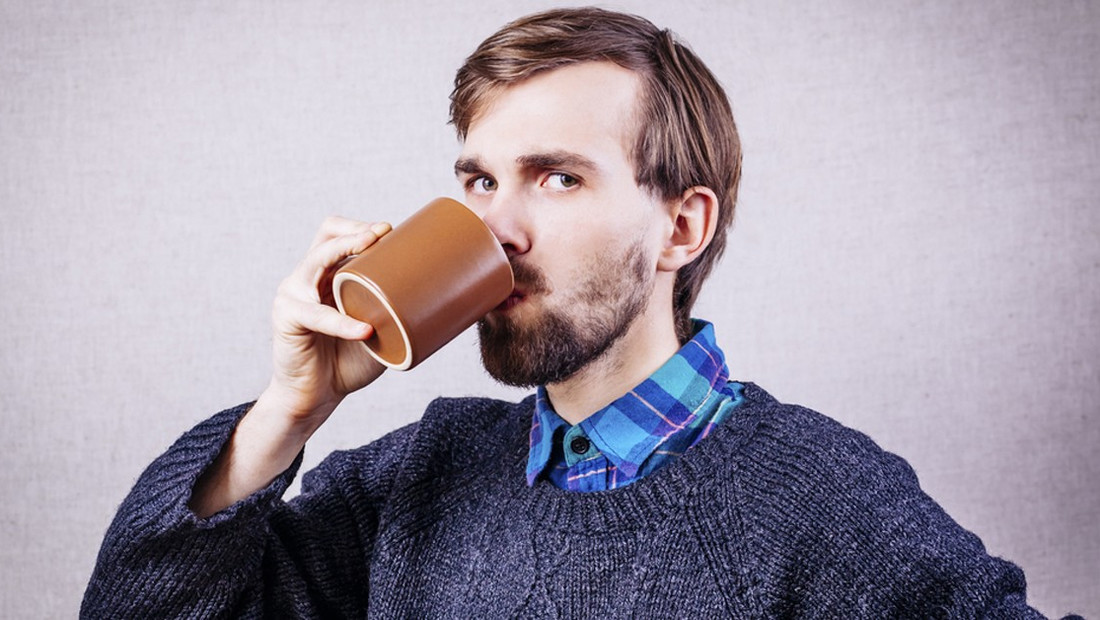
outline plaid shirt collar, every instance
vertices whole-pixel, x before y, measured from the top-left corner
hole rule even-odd
[[[690,445],[709,432],[709,427],[701,425],[700,412],[705,409],[708,415],[713,414],[722,392],[731,398],[740,398],[731,391],[723,352],[716,345],[713,326],[707,322],[695,319],[695,335],[671,358],[648,378],[631,391],[572,427],[554,411],[544,386],[538,388],[530,435],[530,449],[526,473],[528,483],[532,484],[549,468],[563,464],[550,461],[564,459],[569,466],[576,462],[574,455],[555,454],[554,447],[565,436],[583,434],[626,480],[637,478],[644,462],[648,471],[655,469],[652,457],[659,455],[658,448],[677,443],[678,450],[671,455],[676,456],[689,446],[685,435],[691,434]]]

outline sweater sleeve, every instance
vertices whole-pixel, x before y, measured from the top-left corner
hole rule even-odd
[[[267,487],[208,519],[198,518],[187,505],[198,477],[213,461],[250,405],[244,405],[219,413],[182,436],[142,474],[121,506],[106,534],[81,608],[81,617],[93,618],[325,616],[364,615],[366,606],[369,558],[374,525],[389,482],[385,474],[393,469],[392,447],[406,432],[398,431],[368,447],[355,460],[346,453],[335,454],[303,479],[303,493],[288,504],[280,499],[300,467],[302,455]],[[362,471],[349,472],[352,467],[364,467]]]

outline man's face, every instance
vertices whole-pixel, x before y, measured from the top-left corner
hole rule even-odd
[[[484,219],[504,246],[517,276],[515,293],[479,323],[483,361],[490,374],[506,384],[529,386],[562,382],[629,335],[637,317],[645,311],[653,293],[663,204],[634,183],[634,168],[628,157],[634,138],[634,113],[639,83],[634,73],[609,63],[582,63],[542,73],[496,94],[471,124],[456,169],[468,205]]]

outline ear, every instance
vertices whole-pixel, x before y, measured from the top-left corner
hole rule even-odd
[[[678,198],[668,203],[670,228],[658,261],[658,269],[664,271],[677,271],[697,258],[710,243],[715,233],[718,216],[718,200],[716,194],[709,188],[702,186],[695,186],[687,190]]]

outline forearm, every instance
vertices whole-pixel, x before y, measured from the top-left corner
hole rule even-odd
[[[361,617],[365,614],[369,570],[365,561],[371,555],[379,505],[386,500],[393,477],[413,428],[393,433],[355,454],[333,455],[303,479],[301,495],[288,504],[281,500],[301,464],[301,451],[266,485],[209,518],[201,518],[190,509],[188,500],[201,472],[209,470],[220,450],[243,423],[246,412],[263,411],[256,403],[224,411],[189,431],[144,472],[124,501],[106,535],[82,605],[82,617],[105,618],[320,616]],[[349,471],[359,472],[353,477],[340,474]]]
[[[260,492],[211,519],[200,519],[188,508],[187,501],[200,473],[207,469],[249,406],[245,405],[222,412],[187,432],[146,469],[122,504],[105,537],[84,601],[84,617],[205,617],[222,613],[238,604],[263,561],[268,537],[268,519],[297,470],[296,461]]]
[[[302,451],[306,442],[331,412],[331,408],[321,414],[305,419],[288,415],[284,402],[273,389],[267,389],[241,420],[216,459],[202,475],[196,484],[188,504],[191,510],[200,518],[207,518],[229,507],[271,484],[274,479],[288,469]]]

